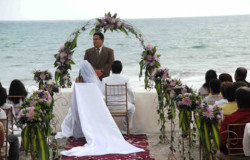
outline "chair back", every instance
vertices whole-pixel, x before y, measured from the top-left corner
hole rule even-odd
[[[5,159],[7,160],[8,150],[8,143],[9,127],[9,118],[8,118],[12,111],[12,108],[8,108],[4,109],[4,110],[6,114],[6,118],[0,118],[0,122],[3,124],[4,132],[4,142],[1,148],[0,153],[0,159],[3,160],[1,159]]]
[[[105,84],[105,92],[106,104],[109,109],[112,116],[117,117],[125,117],[127,122],[127,133],[128,137],[130,134],[129,125],[128,108],[128,104],[127,89],[127,83],[123,84],[119,84],[111,85]]]
[[[228,154],[230,160],[230,156],[240,155],[244,155],[243,148],[243,141],[244,131],[246,123],[241,123],[239,124],[229,124],[228,123],[227,128],[228,133],[227,131],[228,137],[227,142]]]
[[[105,90],[106,104],[108,107],[109,108],[113,110],[128,110],[127,88],[127,83],[123,84],[121,84],[111,85],[105,84]]]

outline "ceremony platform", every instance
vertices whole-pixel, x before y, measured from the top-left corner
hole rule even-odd
[[[158,126],[158,116],[156,110],[158,102],[157,97],[157,95],[154,89],[150,91],[148,91],[142,88],[143,89],[140,89],[134,90],[135,102],[135,109],[136,107],[135,113],[133,119],[133,127],[131,133],[139,133],[156,134],[160,133],[160,126]],[[55,119],[54,124],[55,128],[54,132],[60,132],[61,130],[61,125],[69,109],[72,92],[72,88],[68,88],[64,89],[61,89],[59,93],[55,94],[55,104],[54,109]],[[122,122],[121,118],[115,118],[115,120],[118,126],[121,127],[122,123]]]

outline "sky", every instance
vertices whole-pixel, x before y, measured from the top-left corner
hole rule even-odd
[[[112,14],[117,13],[119,18],[126,19],[149,18],[158,18],[181,17],[191,17],[210,16],[233,15],[241,15],[250,14],[250,0],[0,0],[0,21],[3,20],[86,20],[99,17],[103,17],[109,10]]]

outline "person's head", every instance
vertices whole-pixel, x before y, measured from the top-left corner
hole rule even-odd
[[[6,89],[2,87],[0,87],[0,106],[1,106],[6,103],[7,96]]]
[[[221,82],[230,81],[228,82],[233,82],[232,76],[230,74],[226,73],[223,73],[219,75],[219,79]]]
[[[95,48],[99,48],[103,45],[104,39],[104,35],[100,32],[96,32],[95,34],[94,32],[93,39],[93,44]]]
[[[233,85],[233,82],[224,81],[226,82],[222,82],[220,87],[221,89],[222,96],[226,99],[227,99],[227,97],[226,90],[229,85]]]
[[[203,87],[205,87],[209,89],[210,88],[209,84],[212,79],[217,79],[217,76],[216,71],[215,71],[211,69],[207,71],[205,75],[205,81],[206,81],[203,85]]]
[[[238,67],[235,72],[235,76],[234,74],[235,78],[234,76],[235,80],[236,81],[245,81],[245,80],[247,76],[247,69],[243,67]]]
[[[9,96],[22,96],[26,97],[27,96],[27,92],[23,84],[20,80],[16,79],[12,81],[9,88]],[[11,97],[13,98],[8,98],[9,100],[14,102],[14,104],[15,104],[19,103],[20,99],[24,100],[22,99],[24,98],[15,98]]]
[[[117,60],[113,62],[112,65],[112,73],[119,74],[121,73],[123,67],[121,61]]]
[[[239,108],[250,108],[250,88],[246,87],[241,87],[237,89],[236,92],[236,99],[238,107]]]
[[[209,84],[210,86],[210,90],[212,94],[219,94],[220,92],[220,86],[221,84],[220,80],[216,79],[212,79]]]

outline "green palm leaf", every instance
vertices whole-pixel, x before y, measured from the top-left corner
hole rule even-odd
[[[220,142],[220,135],[218,127],[218,124],[214,123],[212,123],[211,126],[212,131],[211,134],[214,141],[215,146],[218,148],[219,148]]]

